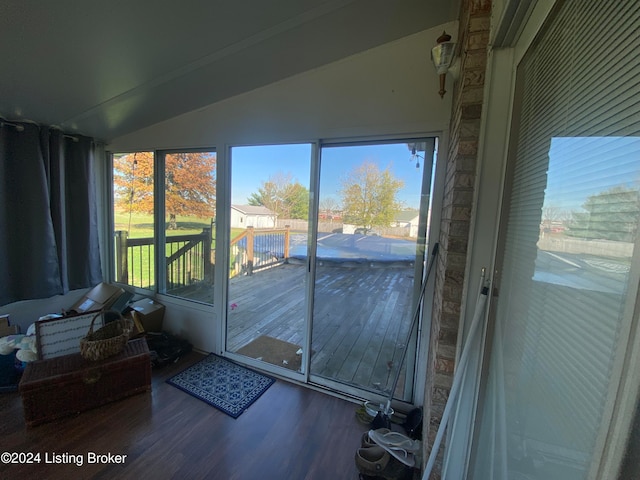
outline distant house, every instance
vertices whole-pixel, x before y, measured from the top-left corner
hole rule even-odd
[[[392,226],[397,227],[409,228],[409,237],[417,237],[418,232],[419,214],[419,210],[407,210],[405,211],[400,211],[396,213]]]
[[[231,205],[231,228],[245,228],[249,227],[260,228],[275,228],[276,224],[277,214],[264,206],[238,205]]]

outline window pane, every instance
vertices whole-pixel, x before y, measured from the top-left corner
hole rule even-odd
[[[133,153],[117,153],[113,155],[114,228],[115,246],[115,281],[140,288],[155,289],[154,237],[154,152],[135,152]]]
[[[166,282],[166,293],[185,298],[213,304],[213,294],[215,247],[216,169],[216,152],[210,151],[189,151],[168,153],[164,154],[165,175],[165,229],[164,233],[165,245],[165,254],[163,260]]]

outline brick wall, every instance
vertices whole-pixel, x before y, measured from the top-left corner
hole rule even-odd
[[[461,65],[459,78],[454,87],[447,166],[446,173],[438,260],[436,266],[435,291],[425,394],[425,422],[423,439],[425,465],[438,429],[452,383],[456,354],[456,348],[463,292],[463,285],[471,220],[473,213],[473,200],[479,136],[483,99],[490,22],[491,0],[463,0],[459,20],[459,38],[454,39],[458,44]],[[436,480],[440,479],[443,452],[441,447],[431,479]]]

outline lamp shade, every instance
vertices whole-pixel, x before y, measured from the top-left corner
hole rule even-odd
[[[438,74],[445,74],[453,61],[455,49],[455,42],[445,41],[446,42],[438,43],[431,51],[431,57]]]

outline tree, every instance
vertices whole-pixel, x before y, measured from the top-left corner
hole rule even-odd
[[[601,239],[628,242],[633,242],[636,236],[640,219],[640,191],[636,188],[630,188],[620,184],[598,194],[592,195],[588,197],[582,207],[585,211],[571,213],[571,218],[568,223],[567,235],[588,239]]]
[[[177,229],[176,215],[186,215],[200,217],[213,217],[215,213],[216,193],[216,179],[215,175],[216,159],[215,153],[205,152],[195,152],[191,153],[173,153],[165,156],[165,209],[169,217],[168,229]],[[153,179],[153,154],[149,152],[137,152],[135,153],[114,157],[114,183],[115,207],[121,211],[154,214]]]
[[[404,186],[404,182],[394,177],[388,167],[381,172],[375,163],[365,161],[359,166],[354,168],[342,181],[341,196],[345,223],[349,223],[362,226],[369,229],[374,226],[387,227],[394,219],[394,214],[403,207],[396,199],[399,190]]]
[[[560,227],[564,227],[564,224],[567,218],[567,212],[554,205],[543,206],[542,213],[542,227],[545,232],[551,232],[555,228]]]
[[[114,156],[113,180],[114,186],[114,203],[115,209],[124,212],[147,213],[153,213],[154,206],[153,183],[153,152],[138,152],[133,154],[121,155]]]
[[[296,181],[292,181],[291,175],[287,174],[278,173],[263,182],[257,192],[252,193],[248,199],[249,205],[258,206],[264,206],[277,214],[280,218],[297,219],[308,219],[309,190]]]
[[[321,213],[328,219],[333,220],[333,216],[340,208],[338,203],[336,199],[332,197],[325,197],[320,200],[319,208]]]

